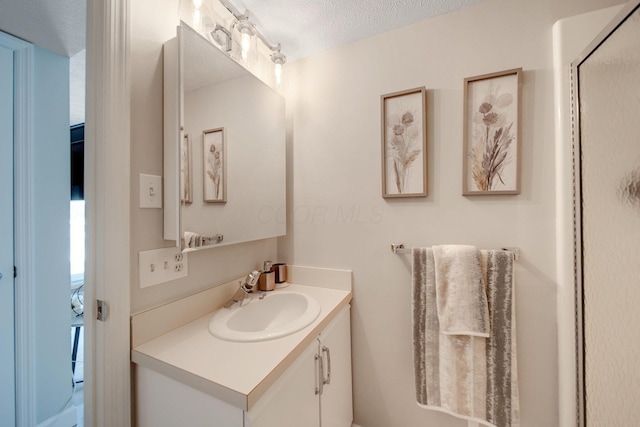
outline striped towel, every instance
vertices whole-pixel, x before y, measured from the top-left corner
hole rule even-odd
[[[412,252],[412,283],[413,287],[412,304],[414,358],[414,368],[417,403],[422,407],[443,412],[490,427],[519,427],[519,404],[518,399],[513,281],[513,255],[503,251],[480,251],[480,264],[485,283],[491,329],[489,338],[466,335],[449,335],[442,333],[438,319],[436,283],[436,269],[433,252],[430,248],[414,248]]]

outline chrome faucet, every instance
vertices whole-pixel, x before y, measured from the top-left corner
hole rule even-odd
[[[225,304],[224,308],[232,308],[239,305],[241,306],[246,299],[256,295],[262,300],[266,294],[266,293],[258,291],[258,281],[261,273],[256,270],[250,272],[244,280],[239,282],[240,286],[239,288],[232,297],[230,301]]]

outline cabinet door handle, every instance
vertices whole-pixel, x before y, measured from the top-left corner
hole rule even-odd
[[[324,375],[323,376],[323,385],[329,385],[331,381],[331,361],[330,350],[328,347],[324,346],[322,348],[322,353],[326,353],[327,363],[327,376],[325,380]]]
[[[320,395],[323,393],[324,381],[324,369],[322,357],[321,355],[316,353],[315,355],[315,359],[318,371],[316,373],[316,382],[315,395]]]

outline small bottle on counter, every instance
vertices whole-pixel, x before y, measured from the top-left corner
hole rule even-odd
[[[259,280],[259,284],[258,286],[259,290],[264,291],[272,291],[275,287],[275,273],[272,269],[272,261],[265,261]]]

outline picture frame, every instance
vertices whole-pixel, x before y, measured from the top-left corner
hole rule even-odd
[[[521,185],[520,181],[521,155],[521,103],[522,67],[509,70],[472,77],[464,79],[463,159],[463,184],[462,192],[463,196],[486,195],[520,195]]]
[[[192,190],[193,186],[192,177],[192,170],[191,139],[189,134],[184,134],[180,146],[180,153],[181,157],[180,162],[180,187],[181,185],[180,199],[181,203],[193,203]]]
[[[425,86],[412,89],[381,95],[382,182],[382,198],[426,197],[428,192],[427,179],[427,161],[426,90]]]
[[[226,140],[224,127],[203,131],[203,200],[207,203],[224,203],[227,201],[226,170],[227,166],[226,157]]]

